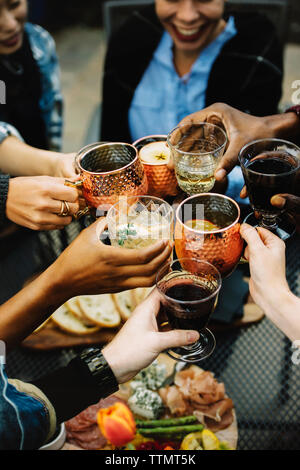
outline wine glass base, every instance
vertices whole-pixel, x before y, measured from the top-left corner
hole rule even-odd
[[[209,329],[205,328],[201,334],[200,332],[201,343],[199,344],[198,342],[193,345],[184,347],[173,348],[165,352],[171,357],[171,358],[180,361],[188,363],[196,363],[207,358],[212,354],[214,350],[216,345],[216,341],[214,336]]]
[[[296,230],[296,225],[291,222],[286,214],[282,214],[281,216],[277,218],[277,226],[274,230],[268,229],[271,231],[276,235],[282,240],[285,241],[291,237],[295,232]],[[254,212],[252,212],[245,218],[243,222],[248,224],[252,226],[252,227],[256,227],[260,226],[259,221],[260,220],[255,217]]]

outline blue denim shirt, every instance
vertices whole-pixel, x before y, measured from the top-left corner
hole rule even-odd
[[[3,365],[0,364],[0,450],[22,450],[37,449],[43,445],[49,432],[49,413],[47,408],[43,402],[25,393],[19,391],[12,385],[8,381]]]
[[[39,103],[42,117],[45,123],[48,145],[49,150],[58,151],[61,149],[62,139],[63,117],[62,118],[63,106],[63,101],[60,82],[60,71],[56,52],[55,43],[51,35],[41,27],[27,22],[24,29],[28,36],[34,59],[36,60],[41,76],[42,94]],[[5,122],[0,121],[0,144],[8,135],[14,135],[22,139],[21,130],[16,129]]]
[[[218,37],[207,46],[199,55],[188,74],[180,78],[173,63],[173,40],[167,31],[164,32],[158,46],[135,91],[128,113],[129,125],[132,141],[151,134],[168,134],[185,116],[205,108],[205,98],[208,80],[214,63],[226,43],[237,33],[233,17],[230,17],[225,28]]]

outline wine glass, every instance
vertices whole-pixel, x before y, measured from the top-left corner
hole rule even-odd
[[[230,275],[236,267],[240,260],[243,250],[244,242],[240,234],[240,209],[237,203],[232,199],[222,194],[208,193],[203,193],[185,199],[178,207],[176,211],[175,240],[175,247],[178,258],[188,257],[199,260],[206,260],[217,268],[223,278]]]
[[[174,163],[175,171],[179,187],[187,194],[191,195],[210,191],[213,187],[215,183],[214,173],[219,162],[225,150],[227,142],[227,137],[225,131],[221,128],[213,124],[200,122],[187,122],[178,126],[168,134],[167,141],[171,151]]]
[[[173,222],[174,216],[172,207],[166,202],[159,198],[147,196],[136,196],[126,197],[121,198],[115,205],[110,208],[107,214],[109,237],[112,245],[125,248],[140,248],[148,246],[155,243],[160,240],[169,240],[173,239]]]
[[[299,175],[300,161],[300,149],[295,144],[279,139],[261,139],[249,143],[242,148],[239,155],[239,159],[243,174],[250,202],[253,210],[259,214],[259,220],[253,212],[246,217],[245,222],[253,226],[260,226],[269,229],[279,237],[284,240],[288,239],[295,231],[295,225],[283,215],[284,210],[278,208],[272,205],[270,201],[273,196],[280,193],[286,193],[295,194],[296,190],[296,180]]]
[[[212,313],[217,303],[218,296],[222,282],[219,271],[212,265],[208,262],[190,258],[181,258],[164,265],[157,274],[156,285],[161,297],[161,310],[160,315],[164,315],[168,320],[169,326],[174,329],[197,330],[200,335],[199,340],[191,345],[181,347],[173,348],[167,351],[167,354],[174,359],[190,363],[197,362],[206,358],[213,353],[216,343],[215,338],[212,333],[206,326]]]

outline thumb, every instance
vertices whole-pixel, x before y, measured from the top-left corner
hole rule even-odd
[[[195,342],[199,339],[199,332],[192,330],[172,330],[167,332],[161,332],[157,333],[159,340],[158,342],[160,351],[171,348],[183,346],[191,344]]]
[[[277,247],[280,245],[285,245],[283,241],[280,238],[270,231],[262,227],[257,227],[257,230],[262,241],[263,241],[264,245],[268,247],[268,248]]]
[[[232,138],[228,147],[217,168],[215,172],[215,177],[217,181],[220,181],[225,178],[226,175],[234,168],[238,161],[238,157],[240,148],[240,144],[236,138]]]
[[[283,208],[288,212],[292,213],[293,214],[300,215],[300,197],[295,196],[290,194],[277,194],[271,198],[271,204],[277,207],[282,209]]]

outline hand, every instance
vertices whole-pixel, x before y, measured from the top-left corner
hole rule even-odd
[[[283,209],[289,214],[293,216],[296,222],[296,224],[297,232],[300,233],[300,197],[284,193],[286,194],[278,194],[272,197],[271,200],[271,204],[274,206],[278,208]]]
[[[148,287],[154,285],[157,272],[163,263],[167,262],[172,252],[172,243],[163,241],[142,249],[128,249],[109,246],[102,243],[99,238],[107,225],[106,219],[102,218],[84,230],[60,256],[53,265],[55,270],[54,274],[58,290],[63,288],[67,298],[77,295],[111,293],[138,287]]]
[[[158,328],[156,318],[160,308],[160,297],[156,288],[147,298],[144,302],[137,307],[115,338],[102,350],[103,354],[113,371],[116,378],[119,383],[123,383],[129,380],[133,377],[142,369],[146,367],[154,361],[159,353],[169,348],[182,346],[194,343],[199,339],[199,332],[191,330],[172,330],[164,333],[158,332]]]
[[[279,209],[285,210],[286,212],[292,216],[296,223],[296,229],[299,234],[300,232],[300,197],[286,193],[274,195],[271,199],[271,204],[275,207]],[[240,198],[246,198],[248,195],[246,186],[244,186],[240,193]],[[260,214],[256,211],[256,215],[259,219]]]
[[[55,162],[53,166],[53,172],[52,176],[57,177],[61,177],[66,179],[70,179],[76,181],[81,177],[77,174],[74,162],[75,157],[75,153],[64,154],[62,153],[58,153],[53,155]]]
[[[265,118],[255,117],[237,110],[223,103],[215,103],[207,108],[192,114],[183,119],[180,124],[190,121],[194,122],[198,121],[203,122],[207,122],[218,125],[226,130],[229,143],[227,149],[218,166],[215,173],[215,177],[217,181],[222,181],[238,162],[238,156],[241,149],[244,145],[253,140],[261,138],[276,137],[273,128],[269,125],[269,121]]]
[[[240,233],[247,243],[244,256],[249,262],[251,276],[249,286],[251,295],[256,303],[263,309],[274,302],[277,302],[281,295],[288,292],[289,288],[286,280],[285,267],[285,243],[268,230],[259,227],[256,229],[247,224],[242,224]]]
[[[6,217],[17,224],[33,230],[45,230],[62,229],[72,221],[72,216],[79,211],[78,193],[76,189],[64,186],[64,179],[45,176],[36,176],[34,177],[18,177],[10,179],[6,207]],[[70,216],[58,216],[61,209],[62,203],[61,201],[65,201],[69,204],[70,212]]]

